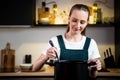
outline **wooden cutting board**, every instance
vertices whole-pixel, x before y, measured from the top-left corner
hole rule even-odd
[[[8,72],[6,71],[10,72],[14,70],[15,62],[15,50],[11,49],[8,50],[4,49],[2,50],[1,51],[1,65],[5,72]]]

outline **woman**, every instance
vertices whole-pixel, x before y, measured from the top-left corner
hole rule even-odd
[[[55,47],[51,47],[51,46],[49,43],[47,47],[43,52],[43,55],[34,63],[33,67],[33,71],[39,70],[41,65],[50,58],[56,58],[56,53],[57,53],[59,60],[88,60],[88,62],[94,62],[97,64],[93,66],[90,66],[89,69],[92,70],[92,68],[97,69],[93,71],[95,72],[94,73],[98,70],[102,69],[101,68],[101,63],[99,59],[100,57],[99,51],[96,43],[94,39],[86,37],[83,33],[87,25],[89,20],[89,16],[90,14],[89,9],[86,5],[80,4],[76,4],[71,8],[68,20],[68,28],[65,34],[63,35],[59,35],[51,38],[50,40],[53,42],[54,46]]]

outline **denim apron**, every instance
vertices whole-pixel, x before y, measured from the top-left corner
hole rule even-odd
[[[87,37],[84,45],[83,49],[76,49],[78,50],[70,49],[66,49],[65,46],[62,36],[63,35],[59,35],[58,37],[57,35],[59,45],[60,47],[60,60],[82,60],[80,61],[84,60],[88,60],[88,50],[90,42],[91,39]]]

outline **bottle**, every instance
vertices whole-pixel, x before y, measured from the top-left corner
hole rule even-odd
[[[98,8],[97,3],[94,3],[93,6],[93,23],[96,24],[97,20],[97,12]]]
[[[102,15],[101,8],[98,8],[97,13],[97,24],[101,24],[102,22]]]
[[[45,18],[45,12],[46,2],[44,1],[42,1],[41,5],[43,5],[39,8],[38,9],[38,23],[41,23],[41,19],[44,18]]]
[[[26,54],[25,57],[25,63],[31,63],[31,55],[30,54]]]

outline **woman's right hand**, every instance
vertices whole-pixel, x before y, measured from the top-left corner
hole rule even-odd
[[[47,59],[52,58],[56,58],[57,57],[56,54],[57,50],[56,47],[52,47],[48,49],[46,53],[46,58],[49,58]]]

